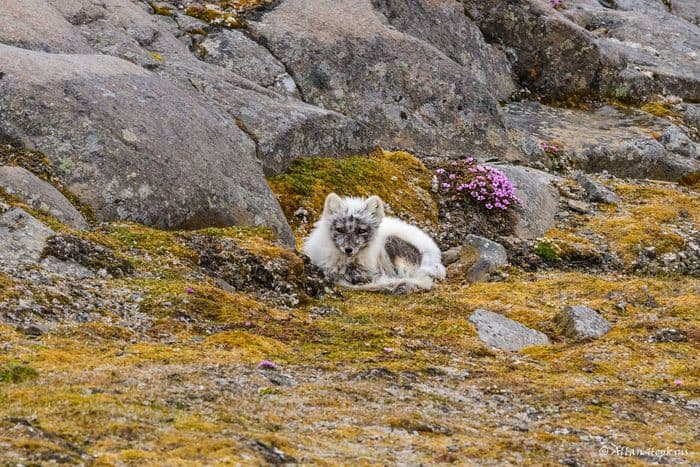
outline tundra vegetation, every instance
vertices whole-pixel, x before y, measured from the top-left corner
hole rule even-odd
[[[700,57],[697,0],[489,0],[166,0],[25,0],[0,3],[0,465],[249,465],[294,463],[319,465],[548,464],[583,465],[700,464]],[[389,213],[427,230],[444,251],[448,277],[429,293],[395,295],[339,290],[297,251],[332,192],[348,196],[380,195]]]

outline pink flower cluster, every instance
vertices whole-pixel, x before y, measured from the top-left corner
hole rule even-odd
[[[554,153],[558,153],[560,149],[559,148],[559,147],[553,144],[549,144],[543,141],[540,145],[542,150],[547,151],[553,152]]]
[[[505,210],[514,205],[522,205],[522,201],[515,195],[515,188],[512,183],[503,172],[492,167],[478,165],[472,156],[464,160],[452,162],[450,169],[439,168],[435,171],[438,178],[440,188],[444,191],[468,199],[489,210],[496,209]]]
[[[549,3],[550,7],[555,8],[562,6],[563,6],[563,0],[549,0]]]

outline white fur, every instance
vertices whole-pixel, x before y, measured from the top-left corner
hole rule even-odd
[[[433,288],[435,279],[445,279],[445,269],[441,262],[441,252],[433,240],[422,230],[393,217],[384,216],[383,204],[377,196],[368,199],[358,198],[340,198],[331,193],[326,201],[324,212],[311,233],[305,240],[303,248],[304,253],[309,256],[312,262],[330,276],[341,274],[349,263],[355,262],[375,278],[370,283],[353,285],[341,280],[340,285],[353,289],[370,290],[429,290]],[[368,246],[359,252],[355,258],[350,258],[337,249],[332,239],[330,229],[331,217],[341,209],[345,209],[351,213],[374,211],[381,220],[373,239]],[[415,246],[421,254],[421,262],[419,267],[393,267],[384,247],[389,236],[395,236]]]

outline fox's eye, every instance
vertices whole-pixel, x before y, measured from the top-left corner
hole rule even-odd
[[[343,227],[336,227],[336,229],[335,229],[337,233],[344,233],[345,231]]]
[[[358,231],[359,234],[365,234],[369,231],[365,228],[359,228]]]

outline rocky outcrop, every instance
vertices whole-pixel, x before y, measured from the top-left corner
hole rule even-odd
[[[26,0],[24,1],[3,1],[0,10],[0,43],[33,50],[49,52],[82,53],[95,53],[86,39],[51,5],[44,0]]]
[[[514,137],[527,154],[532,164],[543,167],[554,167],[561,164],[578,167],[589,172],[607,171],[619,177],[648,178],[667,180],[677,180],[685,175],[700,170],[700,163],[698,145],[689,139],[683,130],[666,120],[641,111],[624,111],[609,105],[591,112],[578,110],[549,107],[535,102],[519,102],[507,105],[506,119]],[[556,144],[558,152],[544,151],[542,142]]]
[[[60,221],[80,230],[85,230],[89,228],[87,221],[77,209],[55,188],[35,175],[23,168],[10,166],[0,166],[0,186],[7,194],[15,196],[35,208],[50,214]]]
[[[658,93],[677,95],[692,102],[700,99],[700,62],[695,52],[700,44],[700,33],[695,25],[683,19],[687,14],[676,15],[663,9],[662,2],[626,2],[618,9],[602,6],[606,3],[613,7],[619,2],[601,2],[594,0],[574,0],[565,2],[562,8],[554,9],[544,1],[528,0],[520,2],[464,0],[468,14],[477,22],[488,41],[499,43],[510,50],[509,58],[519,81],[532,91],[556,99],[591,97],[595,98],[606,97],[636,101],[648,100]],[[655,3],[660,7],[649,12],[650,3]]]
[[[300,95],[294,80],[286,71],[283,64],[276,60],[267,49],[252,40],[239,30],[224,29],[208,34],[198,45],[203,61],[220,66],[256,83],[262,86],[288,96],[299,99]]]
[[[469,321],[475,325],[480,339],[486,343],[499,349],[510,351],[517,351],[529,346],[549,344],[549,340],[545,334],[522,325],[497,313],[482,309],[476,309],[469,318]]]
[[[611,97],[647,100],[654,93],[674,95],[693,102],[700,100],[700,58],[697,53],[700,48],[700,31],[697,26],[670,11],[664,3],[649,0],[638,2],[623,2],[618,9],[607,8],[595,0],[567,0],[567,8],[560,10],[561,14],[588,31],[600,49],[605,60],[612,64],[600,80],[600,93]],[[651,3],[656,3],[651,11]]]
[[[0,45],[4,76],[0,84],[0,105],[3,115],[0,125],[0,135],[44,152],[61,170],[61,176],[73,192],[92,206],[100,219],[128,219],[165,228],[237,224],[263,224],[274,228],[284,241],[291,242],[291,232],[277,203],[266,185],[261,168],[255,159],[255,145],[235,124],[210,107],[205,107],[191,93],[141,68],[117,58],[101,55],[68,55],[40,53]]]
[[[465,156],[469,151],[488,152],[498,151],[503,157],[513,156],[498,109],[497,95],[503,97],[508,88],[504,65],[492,63],[491,49],[478,32],[460,13],[457,3],[447,2],[440,6],[421,0],[375,2],[377,9],[370,0],[286,0],[249,25],[252,35],[286,65],[306,102],[341,113],[358,121],[367,127],[373,140],[387,148],[399,147],[416,153],[446,156]],[[479,61],[470,62],[479,55]],[[469,34],[469,40],[461,34]]]

